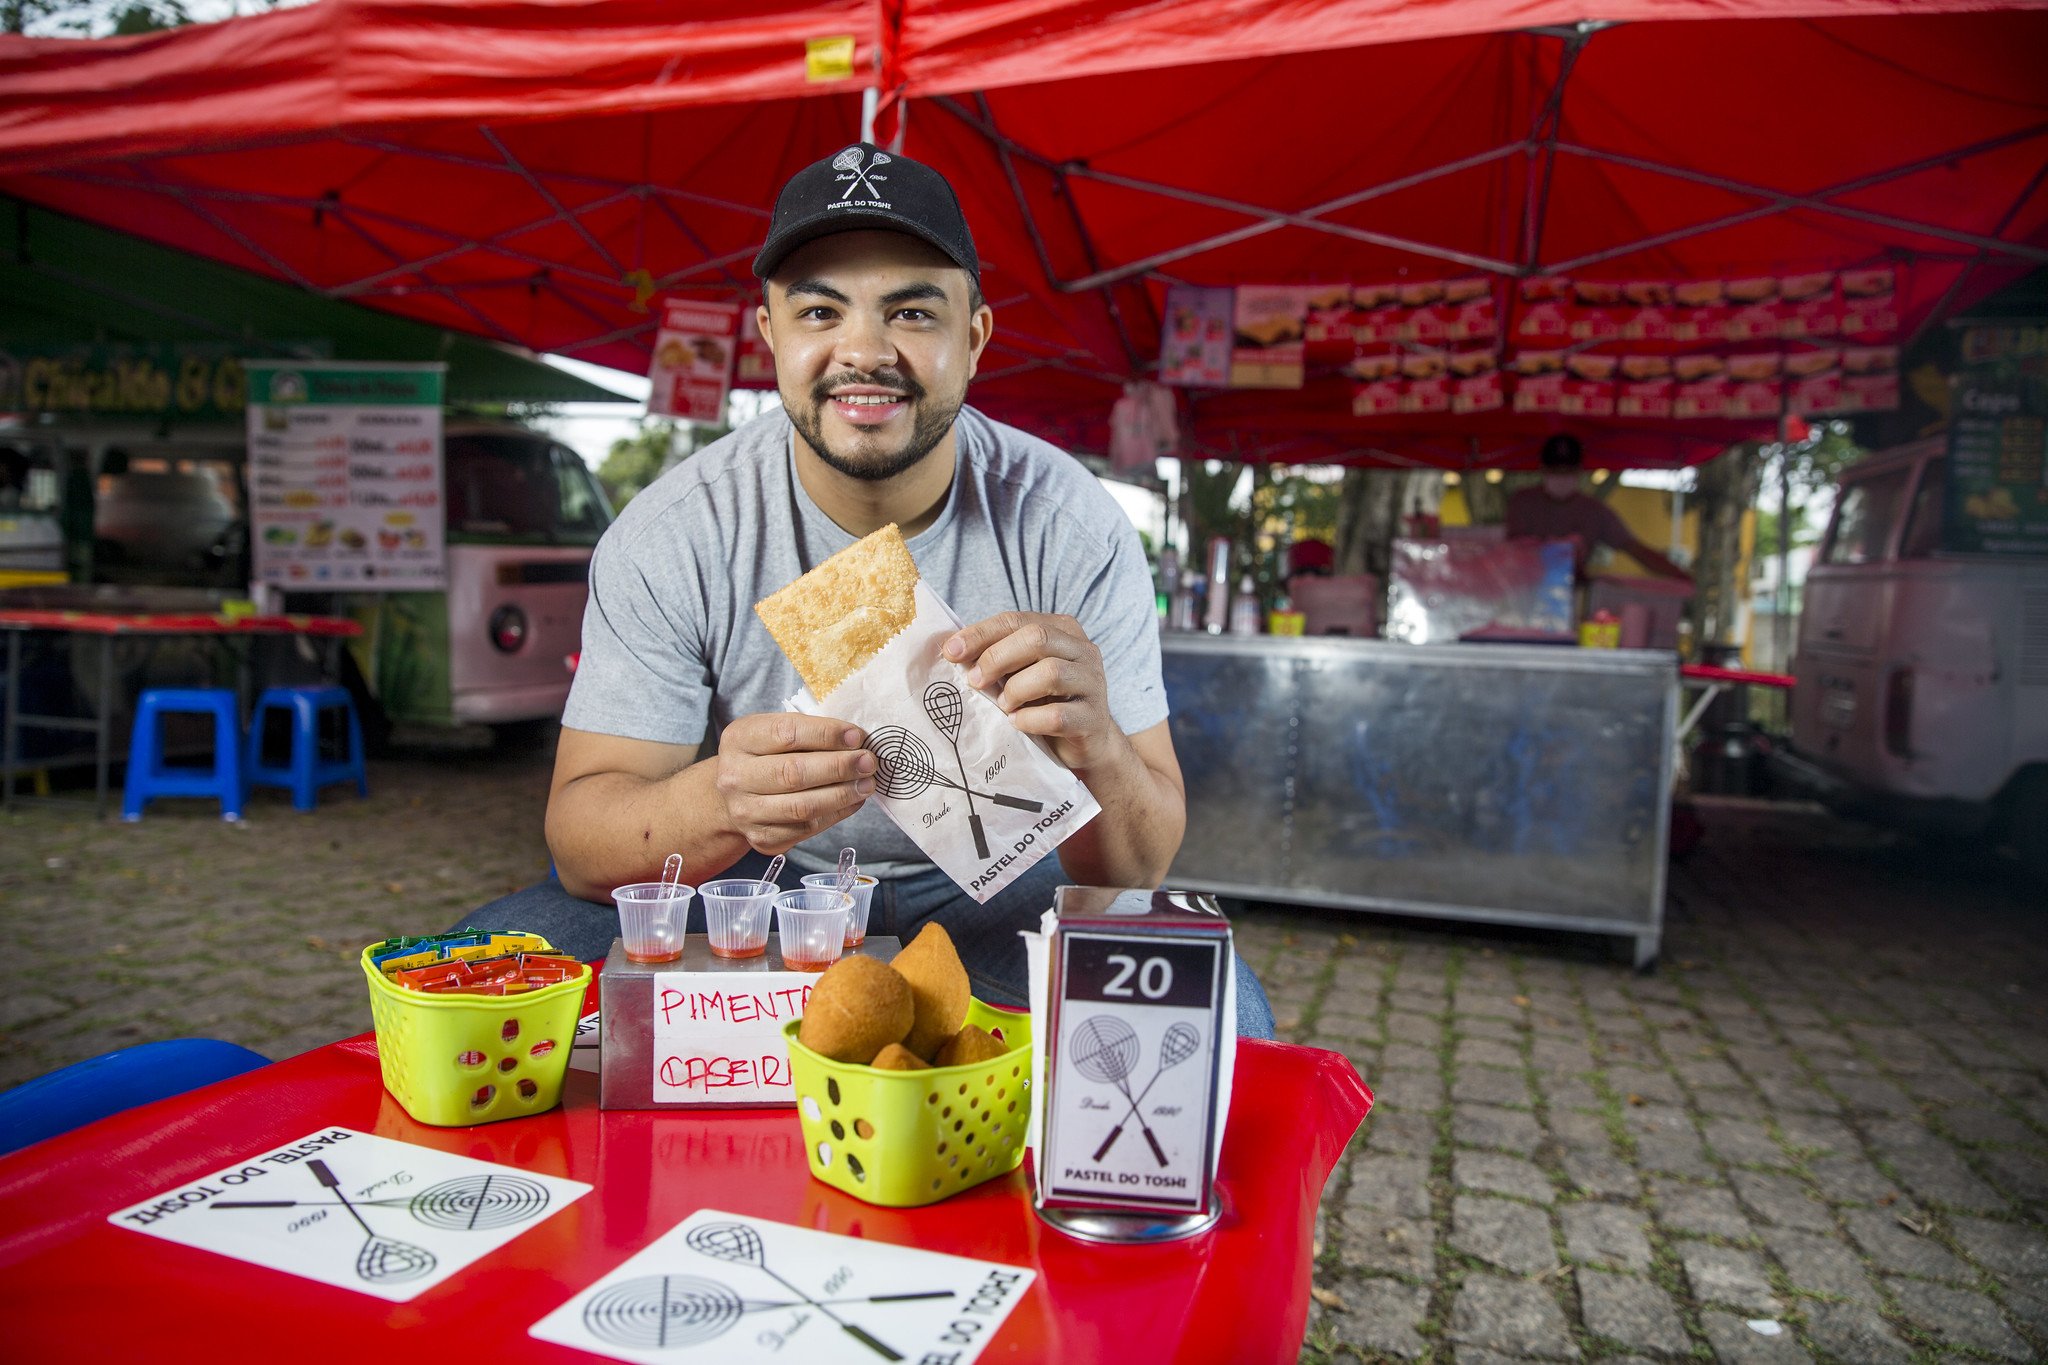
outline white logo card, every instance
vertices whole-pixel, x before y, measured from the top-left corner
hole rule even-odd
[[[943,1360],[949,1365],[971,1365],[1036,1277],[1032,1270],[843,1236],[708,1209],[697,1212],[529,1330],[533,1337],[614,1358],[651,1365],[697,1361],[726,1365],[801,1360],[806,1365],[872,1365],[883,1360]]]
[[[395,1302],[406,1302],[459,1272],[588,1192],[592,1186],[333,1126],[172,1189],[108,1216],[113,1225]]]
[[[1151,938],[1066,929],[1057,939],[1064,957],[1056,1022],[1055,1073],[1047,1100],[1037,1171],[1042,1200],[1161,1211],[1206,1212],[1213,1156],[1220,1139],[1218,1117],[1228,1100],[1219,1078],[1219,1034],[1235,1024],[1226,1011],[1226,979],[1232,968],[1224,937]]]

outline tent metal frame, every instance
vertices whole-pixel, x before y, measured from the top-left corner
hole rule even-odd
[[[1384,181],[1296,210],[1279,209],[1051,158],[1002,131],[981,93],[973,110],[951,96],[933,97],[930,101],[982,136],[995,149],[1046,279],[1060,292],[1078,294],[1153,274],[1168,265],[1290,227],[1325,233],[1510,278],[1564,273],[1774,215],[1805,211],[1973,247],[1982,255],[2001,255],[2032,263],[2048,262],[2048,249],[1833,202],[1845,195],[2048,135],[2045,122],[1804,193],[1776,190],[1728,177],[1564,140],[1558,136],[1567,85],[1591,37],[1611,24],[1592,20],[1572,26],[1522,30],[1562,42],[1557,72],[1525,137]],[[1645,236],[1570,259],[1544,262],[1540,250],[1557,156],[1567,155],[1716,188],[1760,202],[1749,209]],[[1238,214],[1253,220],[1245,225],[1193,239],[1118,266],[1091,266],[1088,274],[1063,278],[1053,267],[1044,232],[1014,169],[1017,161],[1030,162],[1052,177],[1055,195],[1066,203],[1086,239],[1070,181],[1085,180]],[[1520,260],[1511,261],[1380,231],[1326,221],[1329,215],[1421,184],[1519,155],[1527,159]],[[2002,233],[2041,184],[2038,175],[1998,225]]]
[[[1589,42],[1610,23],[1589,21],[1521,30],[1560,45],[1547,89],[1525,136],[1296,209],[1278,208],[1048,157],[1000,128],[985,93],[928,99],[984,139],[994,153],[1044,277],[1061,294],[1099,293],[1124,359],[1134,375],[1146,368],[1118,290],[1150,314],[1157,307],[1145,283],[1161,279],[1162,268],[1287,228],[1321,233],[1508,279],[1570,272],[1772,216],[1803,212],[1972,249],[1944,307],[1977,264],[1995,257],[2035,264],[2048,262],[2048,250],[2002,236],[2042,185],[2048,166],[2033,177],[1990,236],[1837,202],[1859,191],[2047,136],[2047,121],[1807,192],[1790,192],[1561,138],[1567,88]],[[492,337],[522,344],[466,295],[521,286],[546,295],[600,330],[551,345],[567,355],[629,340],[645,349],[653,318],[620,326],[594,302],[629,295],[628,308],[644,309],[650,294],[682,286],[748,292],[753,282],[733,269],[757,248],[715,253],[691,222],[690,207],[734,214],[765,225],[769,210],[688,190],[534,166],[488,123],[475,128],[495,157],[403,144],[375,134],[341,133],[341,145],[512,177],[539,201],[543,214],[487,235],[469,236],[412,217],[348,202],[338,189],[317,197],[221,188],[175,180],[167,172],[182,152],[125,159],[126,175],[84,167],[48,173],[80,184],[162,195],[285,280],[332,299],[362,299],[425,293],[444,299]],[[1541,251],[1552,181],[1560,155],[1713,188],[1757,202],[1749,207],[1564,259],[1543,261]],[[1340,222],[1331,216],[1432,181],[1517,158],[1525,159],[1519,246],[1512,259]],[[1117,263],[1105,263],[1074,190],[1080,181],[1243,216],[1250,221]],[[319,286],[214,206],[253,205],[330,219],[389,262],[369,275]],[[629,202],[660,213],[702,257],[657,278],[626,264],[590,220]],[[987,378],[1051,367],[1114,384],[1125,379],[1079,358],[1073,347],[1011,332],[996,347],[1017,363],[987,373]],[[1063,277],[1050,244],[1054,231],[1026,189],[1019,165],[1042,171],[1069,218],[1057,233],[1077,251],[1085,272]],[[610,273],[520,249],[519,238],[559,226],[572,231]],[[478,253],[490,253],[530,273],[455,281],[434,278],[435,266]],[[899,147],[911,100],[871,87],[862,95],[862,133],[872,138],[879,111],[893,111]],[[383,239],[378,227],[428,238],[439,246],[409,252]],[[1937,251],[1906,251],[1891,256],[1959,259]],[[1036,354],[1021,339],[1063,354]]]

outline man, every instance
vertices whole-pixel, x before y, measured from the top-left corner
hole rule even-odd
[[[473,926],[532,928],[582,957],[601,956],[618,930],[615,911],[595,907],[618,885],[654,877],[671,850],[683,853],[685,882],[758,874],[769,854],[786,853],[795,872],[828,870],[845,844],[879,880],[869,931],[908,939],[929,919],[946,925],[983,999],[1021,1005],[1027,992],[1019,929],[1034,928],[1060,882],[1153,887],[1163,878],[1185,830],[1184,790],[1168,729],[1150,580],[1135,530],[1082,466],[1055,448],[962,406],[993,325],[972,240],[949,184],[926,166],[861,143],[799,172],[783,189],[754,271],[765,287],[757,321],[774,358],[782,406],[700,452],[632,501],[594,553],[579,670],[564,714],[546,828],[560,880],[506,897],[469,918]],[[753,603],[887,522],[899,525],[922,575],[968,624],[943,646],[976,686],[992,685],[1017,729],[1041,737],[1093,792],[1103,812],[986,905],[976,905],[868,800],[876,766],[858,726],[784,710],[799,681],[752,611]],[[1271,1017],[1257,981],[1239,964],[1240,1031],[1271,1037]]]
[[[1568,539],[1574,542],[1574,575],[1583,581],[1588,558],[1595,546],[1604,545],[1631,557],[1655,574],[1692,583],[1692,578],[1684,569],[1634,536],[1610,506],[1578,490],[1583,457],[1580,441],[1562,432],[1549,438],[1541,450],[1542,484],[1519,490],[1509,497],[1505,511],[1506,534],[1511,538]]]

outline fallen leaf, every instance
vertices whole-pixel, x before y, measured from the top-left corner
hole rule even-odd
[[[1889,1206],[1897,1202],[1899,1197],[1896,1192],[1892,1192],[1880,1197],[1877,1201],[1881,1206]]]
[[[1339,945],[1348,948],[1356,946],[1358,941],[1355,935],[1348,933],[1339,934],[1338,941]]]
[[[1640,1107],[1648,1102],[1642,1094],[1630,1093],[1627,1097],[1627,1102],[1632,1106]]]
[[[397,895],[403,894],[404,890],[403,883],[396,881],[386,882],[384,889],[390,894]]]
[[[1312,1286],[1310,1292],[1317,1303],[1334,1312],[1349,1312],[1343,1301],[1335,1292],[1319,1286]]]
[[[1512,1003],[1518,1007],[1523,1008],[1527,1008],[1531,1006],[1532,1002],[1529,996],[1523,995],[1517,995],[1512,998]]]

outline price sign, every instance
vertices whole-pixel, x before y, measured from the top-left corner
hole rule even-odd
[[[1037,1164],[1040,1205],[1200,1215],[1211,1209],[1211,1175],[1222,1129],[1219,1060],[1235,1042],[1235,1020],[1225,1013],[1232,964],[1228,923],[1170,912],[1102,925],[1083,916],[1062,920],[1054,935],[1048,1075]]]

